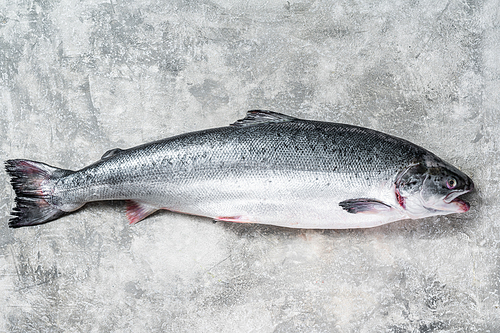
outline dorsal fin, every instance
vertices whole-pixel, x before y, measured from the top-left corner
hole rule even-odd
[[[272,123],[292,121],[298,119],[293,117],[279,113],[266,110],[252,110],[247,112],[245,118],[238,120],[230,126],[243,127],[248,126],[265,123]]]
[[[111,157],[116,155],[118,153],[122,151],[122,149],[118,148],[113,149],[109,150],[102,155],[101,160],[107,159]]]

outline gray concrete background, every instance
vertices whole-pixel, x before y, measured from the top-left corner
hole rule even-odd
[[[74,170],[96,161],[108,148],[123,148],[185,132],[226,125],[242,117],[247,109],[263,108],[311,119],[342,122],[370,127],[413,141],[462,169],[473,178],[478,191],[468,197],[473,207],[466,214],[399,222],[373,229],[336,231],[296,230],[256,225],[213,223],[208,219],[161,212],[132,227],[127,224],[123,202],[89,204],[77,213],[42,226],[13,230],[6,227],[14,196],[4,170],[0,174],[0,331],[14,332],[500,332],[499,176],[500,84],[500,3],[490,0],[410,1],[229,1],[150,1],[0,0],[0,159],[27,158]]]

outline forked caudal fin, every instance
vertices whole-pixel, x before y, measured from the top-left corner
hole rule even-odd
[[[59,209],[53,204],[51,199],[53,186],[58,179],[72,173],[73,171],[56,168],[50,166],[43,163],[27,160],[16,159],[5,161],[5,167],[7,172],[11,177],[11,183],[16,195],[15,201],[16,205],[13,209],[11,215],[13,215],[9,222],[9,226],[13,228],[42,224],[58,218],[67,213]]]

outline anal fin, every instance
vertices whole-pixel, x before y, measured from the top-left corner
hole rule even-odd
[[[358,198],[356,199],[351,199],[340,202],[339,205],[345,210],[349,213],[355,214],[360,213],[376,214],[377,213],[387,212],[393,209],[392,207],[382,202],[375,199]]]
[[[126,215],[128,219],[130,224],[134,224],[142,220],[148,216],[160,209],[155,206],[141,202],[131,200],[127,200],[126,203],[127,207],[126,208]]]

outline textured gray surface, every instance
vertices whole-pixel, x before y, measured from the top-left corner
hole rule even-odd
[[[0,331],[17,332],[408,332],[500,332],[500,315],[499,138],[500,124],[500,7],[497,1],[330,1],[86,1],[64,0],[0,1],[0,159],[27,158],[74,170],[97,160],[107,149],[132,146],[179,133],[227,124],[241,117],[248,108],[265,108],[305,118],[343,122],[366,126],[411,140],[461,168],[474,179],[478,192],[469,196],[473,209],[465,214],[396,223],[369,230],[317,231],[212,222],[207,219],[161,212],[134,226],[127,225],[122,202],[90,204],[77,213],[42,226],[13,230],[6,227],[14,196],[4,171],[0,172],[0,313]]]

